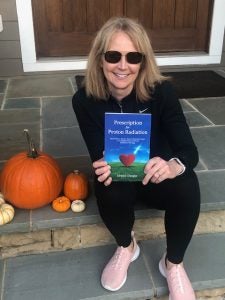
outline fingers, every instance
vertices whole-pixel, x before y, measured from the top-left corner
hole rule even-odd
[[[169,169],[167,161],[164,160],[159,157],[154,157],[156,158],[153,158],[147,163],[145,168],[144,171],[146,174],[142,182],[145,186],[150,180],[150,182],[155,183],[159,183],[168,178],[169,178]]]
[[[105,186],[111,185],[112,179],[110,176],[111,172],[111,168],[110,165],[108,165],[106,161],[103,160],[103,158],[97,161],[93,162],[93,167],[95,170],[95,174],[99,177],[97,178],[99,182],[103,182]]]
[[[112,180],[111,176],[110,178],[109,176],[108,179],[104,181],[104,185],[107,186],[111,184]]]
[[[107,162],[103,160],[103,158],[100,159],[100,160],[93,162],[93,168],[95,169],[106,166],[107,164]]]
[[[95,171],[96,175],[100,175],[98,177],[98,181],[101,182],[105,182],[103,181],[107,180],[111,173],[111,171],[108,165],[106,172],[105,170],[103,173],[101,169],[98,169]],[[99,173],[101,174],[98,174]]]

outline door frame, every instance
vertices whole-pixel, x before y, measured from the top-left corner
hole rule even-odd
[[[22,58],[23,68],[24,72],[58,71],[77,70],[85,70],[87,61],[87,58],[76,57],[54,58],[45,58],[37,59],[35,47],[35,43],[32,11],[31,0],[16,0],[16,4],[17,10],[20,39]],[[180,53],[156,55],[156,59],[159,66],[169,66],[192,65],[220,64],[222,55],[225,23],[224,13],[225,9],[225,0],[214,0],[214,3],[212,19],[212,26],[210,34],[209,53],[202,52]]]

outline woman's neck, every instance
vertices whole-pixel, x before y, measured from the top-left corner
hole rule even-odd
[[[118,101],[120,101],[131,93],[132,89],[126,90],[118,89],[114,89],[116,90],[111,90],[110,92],[113,97]]]

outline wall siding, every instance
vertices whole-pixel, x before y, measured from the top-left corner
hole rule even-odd
[[[3,21],[17,21],[16,1],[17,0],[1,0],[0,3],[0,11],[2,15],[3,19]]]
[[[3,77],[8,76],[6,77],[13,76],[24,75],[22,64],[21,55],[20,43],[19,36],[19,32],[17,15],[16,6],[16,0],[0,0],[0,12],[2,16],[3,22],[3,30],[0,34],[0,76]]]
[[[32,73],[24,73],[23,71],[20,46],[19,35],[18,23],[16,7],[16,0],[0,0],[0,13],[2,14],[3,22],[3,26],[4,30],[0,34],[0,77],[4,77],[24,75],[29,75]],[[164,71],[197,70],[209,69],[214,70],[225,69],[225,42],[223,45],[223,53],[221,62],[219,65],[189,66],[182,66],[160,67]],[[37,72],[36,72],[33,74],[42,74]]]
[[[0,41],[5,41],[10,40],[15,41],[19,41],[19,33],[18,22],[16,21],[3,21],[4,30],[0,33]]]

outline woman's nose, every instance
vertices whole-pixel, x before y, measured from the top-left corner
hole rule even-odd
[[[120,61],[119,62],[119,66],[121,69],[125,69],[127,67],[127,63],[125,55],[122,55]]]

